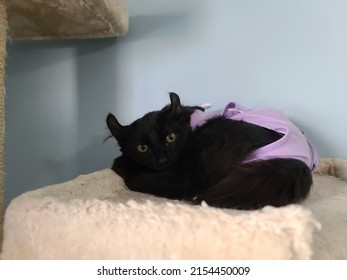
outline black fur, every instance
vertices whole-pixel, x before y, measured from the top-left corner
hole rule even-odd
[[[304,162],[294,159],[276,159],[244,163],[248,155],[258,148],[280,139],[281,135],[273,131],[249,123],[227,119],[223,117],[212,118],[203,125],[192,131],[190,124],[190,115],[197,109],[204,110],[199,107],[182,106],[179,97],[174,93],[170,93],[171,104],[166,106],[162,110],[151,112],[127,126],[122,126],[113,115],[109,114],[106,121],[112,135],[117,139],[122,155],[115,159],[112,168],[116,173],[123,177],[129,189],[168,198],[185,200],[195,204],[205,201],[209,205],[217,207],[243,209],[257,209],[267,205],[281,206],[302,201],[308,195],[312,182],[311,172]]]

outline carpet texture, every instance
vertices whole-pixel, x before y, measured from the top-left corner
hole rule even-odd
[[[6,3],[8,14],[9,30],[8,34],[11,39],[50,39],[73,38],[96,38],[117,36],[124,35],[128,29],[128,15],[126,7],[123,0],[47,0],[7,0]]]
[[[340,259],[347,258],[346,248],[347,242],[345,235],[347,223],[347,182],[341,178],[347,179],[347,161],[335,159],[323,159],[315,176],[313,190],[308,200],[302,205],[291,205],[279,208],[269,207],[255,211],[242,211],[212,208],[206,205],[194,206],[178,201],[173,201],[127,190],[122,179],[110,170],[103,170],[76,178],[75,180],[25,193],[11,201],[5,215],[5,231],[2,258],[7,259],[311,259]]]

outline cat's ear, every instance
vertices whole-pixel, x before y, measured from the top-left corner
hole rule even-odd
[[[182,107],[179,96],[175,93],[174,92],[170,92],[170,94],[169,92],[171,104],[170,107],[170,113],[176,113],[181,111]]]
[[[106,120],[107,125],[112,135],[119,141],[122,139],[125,133],[126,129],[127,128],[121,125],[113,114],[109,113]]]

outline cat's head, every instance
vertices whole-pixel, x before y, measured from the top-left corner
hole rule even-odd
[[[174,93],[170,93],[170,97],[171,103],[159,111],[150,112],[129,125],[121,125],[113,114],[107,116],[107,125],[111,133],[117,140],[122,154],[142,166],[155,171],[164,171],[173,167],[178,164],[185,150],[192,131],[190,124],[190,115],[197,109],[203,109],[199,107],[194,107],[182,106],[178,95]]]

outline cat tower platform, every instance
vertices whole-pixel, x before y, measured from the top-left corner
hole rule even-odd
[[[110,169],[103,170],[80,176],[73,180],[60,184],[49,186],[25,193],[12,200],[5,214],[3,251],[1,257],[5,259],[347,259],[347,161],[340,159],[326,159],[320,159],[319,169],[315,172],[313,189],[308,199],[300,205],[291,205],[279,208],[269,207],[253,211],[244,211],[212,208],[204,204],[200,206],[187,204],[181,201],[169,200],[131,191],[126,188],[122,179]]]
[[[95,38],[113,37],[126,34],[128,30],[128,15],[126,7],[123,0],[80,0],[76,1],[66,0],[6,0],[6,6],[8,22],[8,36],[12,39],[30,40],[35,39],[42,39]]]

